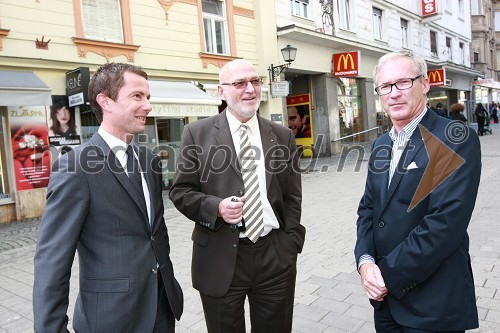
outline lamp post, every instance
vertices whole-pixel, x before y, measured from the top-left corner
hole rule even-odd
[[[295,59],[297,51],[297,48],[288,45],[282,49],[281,50],[282,55],[284,60],[286,64],[275,66],[271,65],[268,69],[270,76],[270,78],[271,82],[275,82],[280,75],[284,70],[290,66],[290,65]]]

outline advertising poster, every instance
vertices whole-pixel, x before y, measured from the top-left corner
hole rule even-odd
[[[15,107],[8,107],[8,112],[11,134],[12,149],[16,186],[18,191],[46,187],[49,181],[51,162],[46,121],[46,108],[43,106],[32,106],[28,107],[20,106]]]
[[[303,94],[301,95],[296,95],[287,97],[287,108],[288,126],[293,132],[295,136],[297,145],[302,147],[304,152],[304,156],[310,156],[313,144],[312,118],[311,113],[310,94]],[[304,149],[308,147],[310,149]]]
[[[79,118],[76,114],[75,108],[69,107],[67,101],[66,96],[52,96],[53,104],[47,114],[47,120],[49,142],[52,149],[53,157],[55,160],[61,155],[73,149],[81,144],[81,140]]]

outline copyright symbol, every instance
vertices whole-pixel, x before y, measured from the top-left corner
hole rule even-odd
[[[457,121],[453,121],[447,125],[446,130],[446,137],[451,143],[458,144],[462,143],[466,141],[469,135],[469,128],[466,124],[461,121],[455,120]]]

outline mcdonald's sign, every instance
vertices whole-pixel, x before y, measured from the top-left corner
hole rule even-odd
[[[435,69],[437,70],[428,71],[427,74],[430,86],[441,86],[445,85],[445,81],[446,79],[445,74],[445,70],[443,69]]]
[[[338,53],[333,55],[333,67],[332,71],[333,75],[337,77],[358,76],[359,71],[360,53],[359,51],[354,51],[352,52]]]
[[[438,13],[437,8],[437,1],[435,0],[421,0],[422,8],[422,16],[428,16],[433,15]]]

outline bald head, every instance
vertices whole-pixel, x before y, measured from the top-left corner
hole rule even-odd
[[[256,72],[256,68],[250,61],[243,59],[236,59],[225,64],[221,69],[219,75],[219,79],[220,83],[228,82],[228,79],[231,83],[231,80],[237,73],[247,71],[252,71]]]

